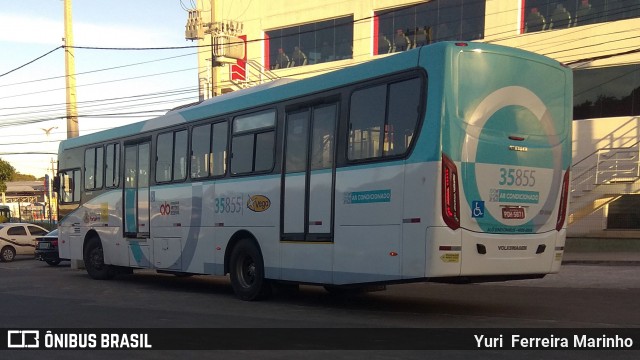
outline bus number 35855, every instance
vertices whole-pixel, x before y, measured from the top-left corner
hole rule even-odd
[[[242,196],[238,196],[234,197],[221,197],[215,198],[215,208],[214,212],[222,214],[223,213],[240,213],[242,210]]]
[[[526,170],[510,168],[500,168],[500,176],[499,185],[516,186],[531,187],[535,186],[536,181],[535,178],[535,170]]]

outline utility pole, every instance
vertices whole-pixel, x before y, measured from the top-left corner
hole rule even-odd
[[[75,68],[73,42],[72,19],[72,0],[64,0],[64,20],[65,36],[63,40],[65,48],[65,63],[66,85],[67,131],[67,138],[79,137],[79,130],[77,113],[75,75]]]
[[[211,41],[210,46],[211,44],[211,60],[210,64],[211,72],[211,98],[216,97],[217,70],[217,66],[216,57],[214,51],[214,36],[213,27],[215,22],[214,11],[214,0],[210,0],[210,22],[209,33]]]
[[[212,98],[218,95],[218,68],[240,60],[246,61],[245,56],[245,41],[238,36],[242,31],[244,26],[242,22],[225,20],[216,21],[215,10],[215,0],[210,0],[209,18],[209,22],[203,22],[201,14],[206,12],[204,6],[204,2],[200,4],[201,8],[191,9],[188,10],[189,15],[185,29],[185,40],[197,40],[199,45],[203,45],[207,43],[206,35],[209,35],[210,59],[205,56],[198,56],[198,62],[199,68],[207,68],[207,74],[199,73],[199,99],[204,101],[205,97]]]

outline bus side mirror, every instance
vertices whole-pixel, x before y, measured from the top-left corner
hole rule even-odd
[[[52,183],[52,188],[54,193],[59,193],[60,187],[60,176],[58,175],[54,177]]]

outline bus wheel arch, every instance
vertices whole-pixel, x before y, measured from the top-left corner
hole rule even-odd
[[[105,280],[113,278],[115,275],[115,271],[113,267],[104,263],[104,254],[101,240],[97,233],[93,229],[86,234],[83,249],[83,258],[85,267],[87,272],[91,278],[99,280]]]
[[[247,301],[259,300],[269,296],[272,290],[270,282],[265,277],[264,261],[260,247],[254,236],[245,231],[240,231],[233,236],[228,245],[225,254],[225,273],[229,272],[231,282],[234,292],[238,298]]]

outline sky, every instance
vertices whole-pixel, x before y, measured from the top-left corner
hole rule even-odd
[[[0,75],[0,96],[0,158],[8,162],[20,173],[41,177],[51,173],[51,161],[57,159],[58,142],[66,138],[65,77],[64,49],[57,49],[63,44],[64,30],[64,0],[0,0]],[[164,113],[174,107],[198,100],[197,48],[186,49],[121,51],[111,50],[75,49],[76,86],[80,135],[144,120]],[[195,42],[185,40],[184,35],[187,13],[184,8],[193,7],[191,0],[149,0],[72,0],[73,29],[74,45],[83,47],[138,48],[196,46]],[[16,69],[53,50],[53,52],[28,65]]]

